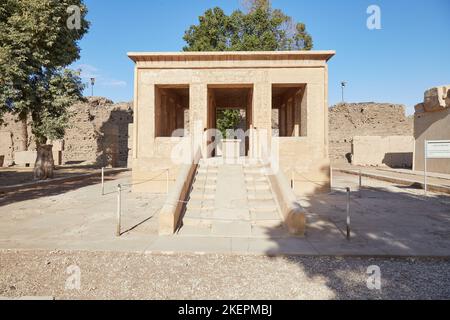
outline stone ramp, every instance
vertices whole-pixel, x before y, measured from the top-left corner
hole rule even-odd
[[[264,174],[264,167],[259,165],[233,164],[218,164],[212,161],[202,161],[197,171],[183,220],[183,225],[177,235],[182,236],[240,237],[247,238],[267,238],[288,236],[288,232],[284,227],[278,205],[272,192],[269,180]]]

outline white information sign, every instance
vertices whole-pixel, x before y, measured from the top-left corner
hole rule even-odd
[[[425,140],[424,165],[424,185],[425,195],[427,195],[428,184],[427,173],[427,159],[450,159],[450,140]]]
[[[450,159],[450,141],[447,141],[444,140],[440,141],[427,141],[426,150],[426,155],[427,159]]]

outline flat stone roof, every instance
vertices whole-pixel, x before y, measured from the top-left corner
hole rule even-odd
[[[331,50],[327,51],[246,51],[235,51],[213,52],[129,52],[128,57],[135,62],[176,61],[219,61],[254,60],[314,60],[327,61],[333,57],[336,52]]]

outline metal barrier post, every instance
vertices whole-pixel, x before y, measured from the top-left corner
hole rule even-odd
[[[121,233],[121,186],[119,183],[117,190],[117,223],[116,236],[119,237],[120,237]]]
[[[363,171],[359,170],[359,198],[362,198],[362,172]]]
[[[331,165],[330,167],[330,190],[332,193],[333,189],[333,169]]]
[[[428,142],[429,141],[425,140],[425,144],[424,153],[425,154],[424,159],[424,195],[427,196],[428,190],[428,183],[427,174],[427,170],[428,148]]]
[[[101,172],[101,180],[102,182],[101,181],[102,193],[102,197],[104,194],[104,167],[102,167]]]
[[[347,240],[350,240],[351,235],[350,224],[350,188],[347,187],[346,189],[347,193],[347,217],[346,222],[347,230]]]

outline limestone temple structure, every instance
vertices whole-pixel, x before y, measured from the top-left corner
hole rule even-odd
[[[134,192],[169,192],[173,197],[171,206],[177,206],[176,201],[182,202],[191,187],[193,176],[200,158],[204,161],[216,158],[219,153],[216,149],[218,141],[210,132],[217,127],[217,115],[220,110],[231,108],[240,110],[244,117],[245,134],[234,139],[240,144],[241,159],[273,165],[272,161],[276,160],[284,185],[272,186],[275,193],[282,193],[289,185],[288,180],[293,180],[296,192],[307,195],[321,189],[328,189],[330,182],[330,164],[328,152],[328,60],[334,56],[334,51],[290,51],[286,52],[204,52],[128,53],[129,58],[135,62],[135,80],[132,161]],[[189,154],[189,162],[177,161]],[[169,228],[168,234],[177,223],[176,217]],[[285,212],[284,201],[277,201]],[[168,219],[174,219],[172,212]]]

